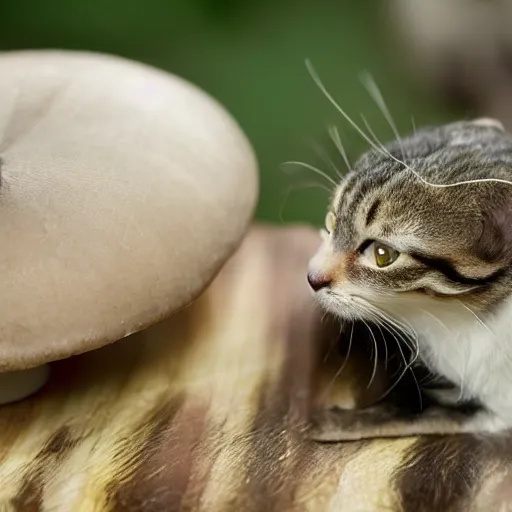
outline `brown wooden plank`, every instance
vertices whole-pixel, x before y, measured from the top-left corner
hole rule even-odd
[[[315,232],[305,228],[254,228],[243,245],[205,294],[195,304],[166,321],[105,348],[53,364],[51,383],[33,399],[0,408],[0,510],[85,511],[277,511],[468,510],[490,511],[511,500],[509,468],[512,442],[505,438],[444,438],[408,439],[323,445],[308,441],[305,431],[314,388],[313,378],[324,331],[320,313],[315,308],[306,285],[305,267],[319,240]],[[325,384],[330,377],[317,380]]]

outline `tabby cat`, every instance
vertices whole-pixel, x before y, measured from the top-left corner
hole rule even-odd
[[[434,383],[425,392],[447,410],[454,411],[451,416],[437,410],[417,421],[399,422],[395,416],[361,422],[365,413],[354,423],[353,416],[333,409],[316,416],[312,436],[320,440],[333,441],[342,439],[429,433],[474,432],[498,432],[512,427],[512,182],[512,137],[499,122],[491,119],[478,119],[419,130],[406,138],[384,145],[376,145],[359,160],[336,188],[326,219],[322,245],[310,263],[308,280],[321,307],[346,321],[365,320],[388,330],[399,343],[411,349],[412,358],[404,359],[403,373],[411,371],[420,363],[428,367]],[[462,406],[473,405],[469,414]]]

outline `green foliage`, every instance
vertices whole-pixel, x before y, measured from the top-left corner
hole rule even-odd
[[[303,160],[334,174],[312,149],[312,140],[329,154],[339,168],[344,170],[343,161],[327,137],[326,126],[333,123],[339,126],[349,157],[354,160],[368,146],[348,125],[315,87],[306,70],[304,60],[310,58],[331,92],[358,123],[362,112],[380,139],[389,139],[393,134],[358,79],[359,72],[369,70],[381,88],[400,131],[404,133],[411,130],[411,116],[420,125],[443,121],[453,116],[443,105],[413,88],[400,67],[384,29],[383,0],[252,1],[244,0],[7,0],[0,0],[0,18],[2,22],[0,49],[37,48],[46,47],[94,50],[118,54],[161,67],[191,80],[219,99],[238,120],[255,147],[261,165],[261,199],[257,214],[261,220],[322,222],[328,193],[321,188],[303,188],[310,184],[330,185],[323,179],[307,170],[282,171],[279,164],[288,160]]]

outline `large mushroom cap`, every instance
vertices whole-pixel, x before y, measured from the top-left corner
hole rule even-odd
[[[0,371],[24,369],[102,346],[156,322],[189,303],[204,289],[237,246],[251,218],[257,195],[257,169],[252,150],[237,124],[215,101],[187,82],[163,72],[119,58],[85,53],[42,51],[0,54]]]

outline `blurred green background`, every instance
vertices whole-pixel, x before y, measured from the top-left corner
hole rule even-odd
[[[297,0],[73,0],[0,0],[0,49],[45,48],[83,49],[113,53],[161,67],[184,77],[197,84],[221,101],[240,123],[256,150],[261,167],[261,194],[257,218],[278,222],[304,221],[318,224],[322,222],[329,193],[316,185],[329,185],[324,179],[305,169],[291,168],[285,173],[280,165],[287,160],[301,160],[319,167],[332,175],[336,174],[318,154],[318,148],[327,153],[341,171],[345,169],[342,159],[327,135],[326,125],[337,124],[350,159],[354,160],[368,146],[334,109],[313,83],[304,64],[306,58],[310,59],[330,91],[357,122],[363,113],[379,139],[392,139],[392,131],[358,79],[361,70],[370,71],[381,90],[402,134],[412,130],[412,117],[417,126],[453,119],[455,113],[445,104],[412,86],[413,82],[401,66],[400,49],[394,45],[387,26],[384,0]]]

